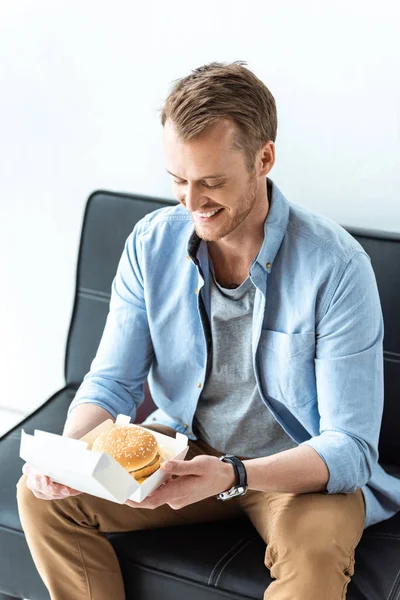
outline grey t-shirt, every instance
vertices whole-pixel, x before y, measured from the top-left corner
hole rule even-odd
[[[281,427],[263,402],[259,394],[255,378],[252,357],[252,322],[255,288],[249,277],[236,289],[223,288],[216,282],[214,273],[211,266],[210,280],[211,292],[211,329],[213,350],[211,370],[198,403],[193,424],[195,433],[208,444],[222,453],[230,453],[249,458],[266,456],[298,446]]]

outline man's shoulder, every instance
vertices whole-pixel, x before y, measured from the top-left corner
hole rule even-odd
[[[289,219],[287,231],[290,238],[293,239],[297,247],[301,246],[318,248],[322,255],[334,257],[347,264],[354,254],[358,252],[365,252],[361,245],[346,229],[330,218],[294,202],[289,202]]]

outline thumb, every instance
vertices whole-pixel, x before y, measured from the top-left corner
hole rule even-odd
[[[172,475],[200,475],[203,471],[200,465],[193,459],[189,460],[169,460],[164,462],[161,466],[162,469]]]

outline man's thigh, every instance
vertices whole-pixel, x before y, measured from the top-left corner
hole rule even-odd
[[[365,514],[365,506],[362,490],[358,489],[354,494],[332,494],[312,493],[306,494],[250,492],[242,498],[241,505],[257,530],[269,547],[269,556],[277,556],[293,552],[298,554],[305,546],[309,548],[309,553],[324,552],[327,548],[340,547],[353,561],[355,548],[361,537],[364,528]]]

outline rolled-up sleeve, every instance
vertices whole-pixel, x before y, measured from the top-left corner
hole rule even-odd
[[[127,240],[112,284],[110,306],[105,326],[96,355],[68,410],[68,415],[78,404],[91,403],[103,407],[115,417],[120,413],[129,415],[134,418],[138,407],[144,399],[144,384],[152,361],[153,351],[149,329],[144,292],[144,284],[141,267],[141,243],[140,232],[144,222],[139,222]]]
[[[383,322],[381,306],[375,276],[368,255],[361,251],[354,254],[343,271],[323,316],[317,326],[315,367],[320,425],[320,434],[302,443],[313,447],[325,462],[330,474],[326,493],[351,493],[368,482],[378,458],[378,444],[383,408]]]

